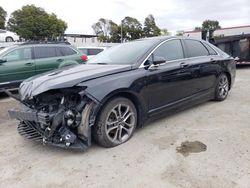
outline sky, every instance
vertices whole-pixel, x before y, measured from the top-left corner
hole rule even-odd
[[[8,16],[14,11],[25,5],[33,4],[36,6],[44,8],[48,13],[54,13],[68,24],[68,27],[65,33],[86,34],[94,34],[91,26],[98,21],[99,18],[104,18],[109,19],[119,24],[125,16],[129,16],[137,18],[142,24],[145,18],[151,13],[155,18],[156,24],[161,28],[165,28],[174,33],[177,31],[182,30],[188,31],[197,26],[201,26],[202,22],[207,19],[218,20],[222,27],[230,27],[235,26],[250,25],[250,0],[172,0],[123,0],[70,0],[72,1],[64,0],[1,0],[0,5],[8,14]]]

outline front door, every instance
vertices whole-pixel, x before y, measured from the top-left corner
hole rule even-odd
[[[34,75],[35,75],[35,66],[34,61],[32,57],[32,48],[30,47],[22,47],[24,48],[15,49],[4,55],[0,58],[6,62],[4,62],[0,63],[0,83],[5,85],[6,84],[10,84],[15,82],[19,82]]]
[[[149,59],[149,61],[154,61],[154,59],[158,58],[165,58],[166,62],[153,69],[147,69],[147,76],[148,100],[148,107],[149,113],[157,111],[162,109],[173,103],[174,103],[184,98],[189,96],[193,94],[192,87],[192,77],[189,65],[184,57],[183,49],[181,41],[177,39],[167,41],[157,48],[153,53]]]

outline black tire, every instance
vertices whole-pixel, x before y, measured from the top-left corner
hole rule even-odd
[[[93,128],[93,137],[96,142],[100,145],[104,147],[114,147],[118,145],[122,144],[129,140],[132,136],[136,127],[137,123],[137,113],[136,109],[134,105],[129,99],[122,97],[118,97],[109,101],[102,109],[95,125]]]
[[[217,86],[216,84],[215,95],[215,100],[218,101],[223,101],[227,98],[229,90],[229,81],[227,75],[223,73],[223,74],[220,75],[218,81]]]
[[[14,39],[11,37],[6,37],[5,41],[8,42],[14,42]]]

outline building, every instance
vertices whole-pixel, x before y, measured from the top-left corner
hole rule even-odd
[[[249,63],[250,65],[250,25],[246,25],[248,26],[242,26],[223,28],[212,31],[206,32],[208,31],[188,31],[184,32],[184,36],[196,39],[201,39],[206,40],[212,43],[222,50],[227,53],[233,57],[238,59],[238,63]]]
[[[117,44],[118,43],[105,43],[98,41],[97,35],[80,34],[64,34],[64,39],[65,39],[71,44],[77,47],[89,47],[94,46],[107,47],[111,47]]]
[[[214,38],[223,37],[234,36],[239,35],[243,35],[250,34],[250,25],[246,25],[248,26],[244,26],[230,27],[218,29],[213,32],[213,36]],[[202,31],[184,31],[183,36],[198,39],[202,39]],[[208,38],[208,33],[207,35],[207,40]]]

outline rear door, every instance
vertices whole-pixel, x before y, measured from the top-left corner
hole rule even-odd
[[[35,67],[34,60],[32,57],[32,48],[30,47],[20,47],[22,48],[15,49],[5,54],[0,58],[6,61],[6,62],[0,64],[0,81],[3,85],[3,82],[18,82],[35,75]]]
[[[56,47],[54,46],[35,46],[34,49],[34,53],[36,68],[36,72],[37,74],[52,70],[58,68],[60,64],[64,59],[59,57],[57,57],[56,51]]]
[[[213,87],[216,79],[216,76],[219,65],[216,63],[218,62],[220,58],[215,50],[212,49],[209,45],[198,40],[186,39],[184,39],[184,47],[187,59],[193,79],[193,94],[195,94],[209,89]]]
[[[83,60],[80,56],[79,52],[75,49],[71,48],[71,46],[58,46],[56,47],[56,51],[58,58],[58,60],[62,62],[63,60],[64,62],[64,64],[70,63],[70,61],[68,60],[74,61],[79,63],[83,62]]]

